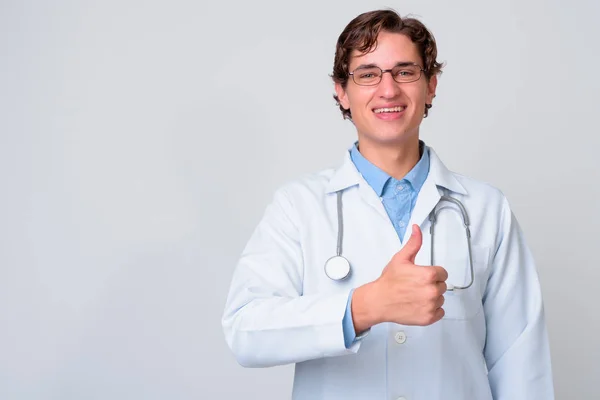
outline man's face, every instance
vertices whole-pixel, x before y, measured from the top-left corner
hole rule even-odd
[[[340,84],[335,85],[336,92],[343,107],[351,111],[353,122],[357,129],[359,141],[383,145],[401,143],[411,137],[418,137],[419,127],[424,115],[426,103],[432,103],[438,79],[434,75],[428,83],[423,72],[419,80],[408,83],[399,83],[394,80],[390,73],[384,73],[381,82],[374,86],[358,86],[350,76],[345,90]],[[416,63],[423,68],[423,64],[416,45],[406,35],[381,31],[378,37],[375,50],[366,54],[361,54],[355,50],[351,56],[349,66],[350,73],[361,66],[372,64],[384,70],[392,68],[400,63]],[[393,112],[381,112],[383,108],[393,108]]]

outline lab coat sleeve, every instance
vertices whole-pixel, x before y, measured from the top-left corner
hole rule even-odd
[[[360,346],[359,340],[346,349],[342,323],[351,290],[345,290],[330,294],[317,294],[303,295],[303,282],[304,270],[302,244],[298,221],[301,216],[297,215],[285,192],[281,189],[276,192],[273,202],[268,207],[242,253],[234,271],[222,321],[226,341],[239,364],[246,367],[265,367],[295,363],[312,359],[356,353]]]
[[[503,197],[500,226],[494,255],[491,261],[491,268],[487,286],[483,300],[487,329],[487,336],[484,354],[488,370],[488,376],[494,400],[549,400],[554,399],[553,383],[549,343],[545,321],[543,300],[535,264],[520,227],[510,208],[507,200]]]

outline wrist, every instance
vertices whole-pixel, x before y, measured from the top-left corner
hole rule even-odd
[[[359,334],[369,329],[381,321],[378,312],[376,304],[375,295],[377,293],[374,282],[371,282],[355,289],[352,296],[351,310],[354,327],[357,334]]]

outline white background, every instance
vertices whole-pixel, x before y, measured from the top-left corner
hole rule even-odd
[[[343,121],[332,98],[333,88],[330,78],[336,39],[347,23],[361,12],[386,6],[419,17],[433,32],[439,45],[439,60],[446,62],[430,117],[422,124],[421,136],[454,171],[492,183],[507,194],[536,258],[543,287],[558,399],[597,399],[600,355],[598,303],[599,179],[597,112],[600,7],[595,1],[406,1],[380,4],[361,1],[246,2],[168,1],[1,1],[0,10],[0,399],[282,399],[290,397],[292,368],[244,369],[236,364],[224,341],[220,321],[231,275],[240,252],[277,186],[292,178],[338,164],[356,137],[351,123]]]

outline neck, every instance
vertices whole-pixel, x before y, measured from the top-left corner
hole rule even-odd
[[[414,167],[420,159],[419,142],[418,135],[399,144],[389,145],[374,144],[367,141],[359,141],[359,150],[362,155],[373,164],[395,179],[400,180],[404,178]]]

